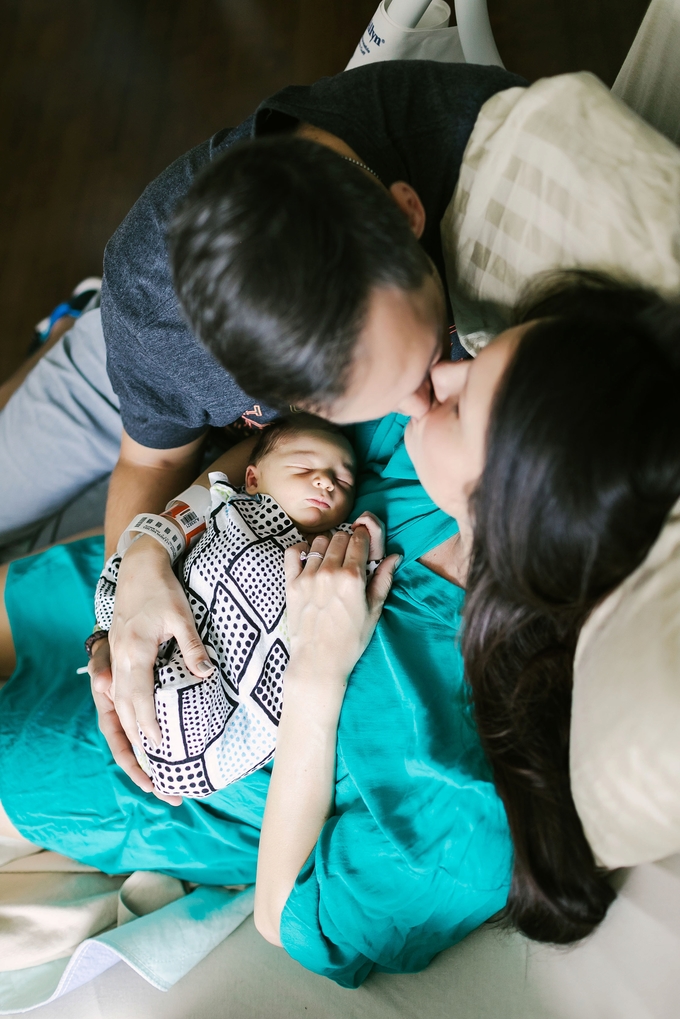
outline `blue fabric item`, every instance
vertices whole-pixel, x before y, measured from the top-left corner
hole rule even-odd
[[[103,562],[103,539],[92,538],[53,548],[10,565],[5,600],[17,652],[17,669],[0,694],[0,801],[20,832],[37,845],[60,852],[111,874],[142,870],[160,870],[177,878],[209,884],[230,884],[254,881],[261,820],[269,782],[269,771],[263,770],[203,801],[187,801],[175,809],[152,795],[142,793],[115,764],[98,726],[87,675],[76,675],[76,670],[87,662],[83,641],[93,628],[93,593]]]
[[[393,416],[350,429],[362,465],[356,514],[369,508],[387,521],[388,549],[405,555],[374,637],[351,677],[339,724],[335,815],[326,824],[313,853],[304,866],[282,916],[281,936],[285,949],[304,966],[349,987],[357,987],[374,967],[389,972],[414,972],[503,907],[509,887],[512,853],[504,810],[494,790],[474,726],[458,644],[463,593],[415,561],[420,555],[457,532],[457,524],[436,508],[418,482],[402,441],[405,418]],[[74,676],[84,659],[80,642],[91,626],[90,599],[102,556],[101,541],[89,539],[11,565],[6,597],[19,659],[16,673],[0,694],[0,801],[25,837],[111,872],[148,868],[203,882],[228,883],[254,880],[257,840],[270,775],[263,770],[204,800],[173,808],[137,790],[114,765],[96,726],[86,678]],[[72,616],[57,636],[67,604]]]
[[[435,507],[418,482],[402,438],[406,417],[392,416],[348,430],[364,466],[355,513],[370,509],[387,521],[388,551],[405,555],[373,640],[350,678],[339,725],[336,813],[327,823],[288,900],[281,922],[282,945],[303,965],[348,987],[357,987],[374,967],[387,972],[412,972],[424,968],[438,952],[455,943],[504,906],[509,888],[512,852],[504,809],[495,791],[474,725],[458,642],[464,593],[414,560],[458,531],[456,523]]]

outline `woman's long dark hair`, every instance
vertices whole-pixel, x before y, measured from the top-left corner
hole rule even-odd
[[[509,821],[515,849],[513,878],[505,917],[531,939],[566,944],[586,936],[603,918],[614,895],[605,873],[597,867],[574,806],[569,782],[569,738],[574,653],[580,629],[593,607],[642,562],[680,493],[680,309],[654,294],[592,274],[570,273],[546,296],[524,307],[519,320],[530,322],[496,395],[488,436],[486,466],[472,502],[475,534],[466,602],[463,649],[480,732]]]

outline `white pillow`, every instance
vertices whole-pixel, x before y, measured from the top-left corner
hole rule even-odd
[[[509,322],[509,314],[525,284],[538,273],[561,268],[594,268],[650,285],[666,295],[680,292],[680,150],[613,96],[594,75],[584,72],[540,80],[527,89],[513,88],[495,95],[483,105],[465,151],[459,182],[440,226],[450,294],[460,337],[473,354]]]
[[[653,861],[680,851],[680,501],[643,564],[591,614],[581,632],[575,659],[571,736],[571,780],[574,800],[588,839],[598,859],[610,869]]]

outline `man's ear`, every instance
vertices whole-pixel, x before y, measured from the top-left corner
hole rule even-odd
[[[426,214],[424,207],[417,193],[410,185],[403,181],[397,181],[390,186],[389,190],[394,201],[406,217],[410,227],[416,238],[420,239],[425,228]]]
[[[245,474],[245,486],[247,494],[254,494],[258,492],[259,480],[259,471],[256,465],[248,465]]]

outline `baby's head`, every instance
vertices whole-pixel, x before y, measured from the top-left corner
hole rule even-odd
[[[264,430],[254,449],[246,473],[246,490],[249,494],[262,493],[269,494],[304,533],[324,532],[346,520],[354,503],[356,461],[351,445],[336,425],[307,413],[298,413],[278,420]]]

